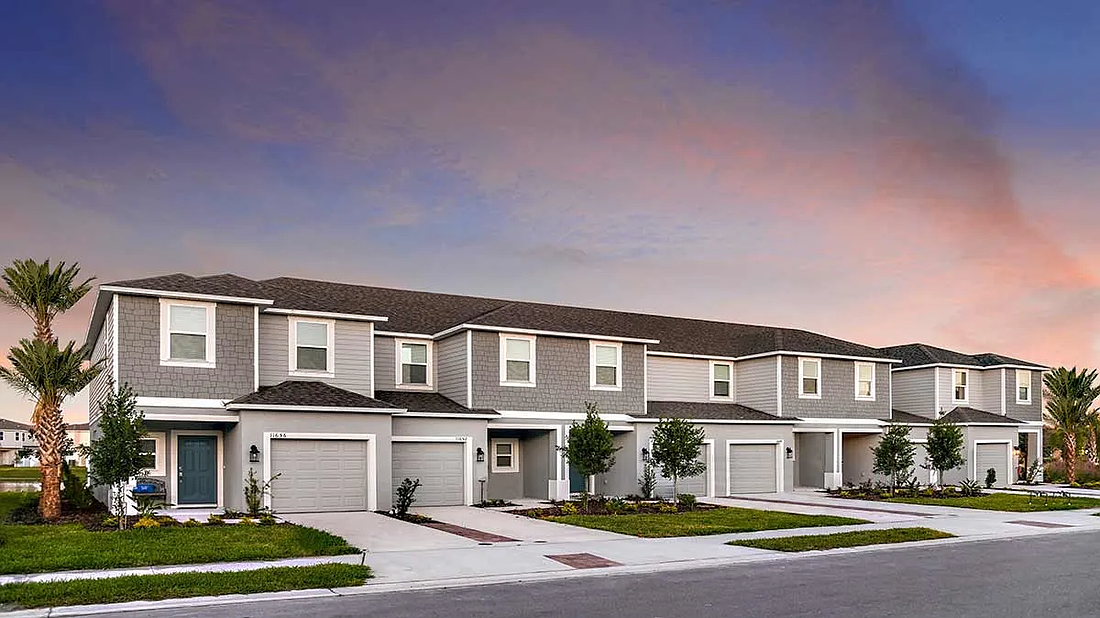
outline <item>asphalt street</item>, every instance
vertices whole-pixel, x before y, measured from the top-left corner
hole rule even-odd
[[[550,618],[797,617],[965,617],[1100,616],[1100,533],[1066,533],[998,541],[982,541],[927,547],[896,548],[862,553],[804,556],[793,559],[714,568],[636,575],[600,576],[541,582],[364,595],[112,614],[116,616],[160,618],[190,616],[328,618],[342,616],[369,616],[373,618],[544,617]]]

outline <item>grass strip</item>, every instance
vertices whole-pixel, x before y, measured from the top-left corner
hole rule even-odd
[[[7,609],[51,607],[95,604],[233,594],[247,594],[293,590],[333,588],[362,585],[372,574],[370,567],[336,563],[301,567],[279,567],[240,572],[188,573],[141,575],[104,579],[78,580],[44,583],[20,583],[0,586],[0,608]]]
[[[795,528],[852,525],[871,523],[865,520],[825,515],[808,515],[752,509],[726,507],[714,509],[679,513],[648,513],[638,514],[550,516],[545,520],[645,538],[683,537]]]
[[[1091,508],[1100,508],[1100,499],[1083,497],[1036,496],[997,492],[978,497],[956,498],[902,497],[886,499],[887,502],[923,505],[955,507],[984,510],[1011,512],[1032,512],[1073,510]]]
[[[774,538],[738,540],[727,542],[731,545],[786,552],[799,552],[895,543],[902,543],[927,540],[950,538],[954,536],[937,530],[921,527],[865,530],[819,535],[808,535]]]

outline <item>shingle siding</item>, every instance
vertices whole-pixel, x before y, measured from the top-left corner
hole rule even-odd
[[[467,336],[465,331],[436,342],[434,346],[435,380],[436,386],[439,393],[463,405],[467,403],[466,361],[467,361],[466,347]]]
[[[621,391],[591,390],[590,385],[589,340],[539,336],[536,345],[536,387],[500,386],[499,335],[494,332],[474,331],[472,335],[473,343],[473,407],[501,410],[563,412],[583,412],[585,401],[596,402],[603,413],[644,414],[644,345],[624,343],[622,348],[623,370]]]
[[[251,392],[254,385],[253,337],[254,308],[250,306],[227,304],[217,304],[215,312],[216,368],[161,366],[160,361],[160,304],[157,298],[130,296],[118,296],[119,382],[129,382],[138,396],[225,399],[232,399]]]
[[[876,363],[875,401],[857,400],[855,396],[855,361],[826,358],[821,359],[821,398],[800,398],[799,393],[799,357],[783,356],[783,415],[814,418],[844,418],[871,419],[888,418],[890,413],[890,366],[886,363]]]
[[[648,356],[648,398],[652,401],[669,401],[710,402],[710,364],[708,360],[654,356]]]
[[[336,320],[334,335],[334,378],[304,377],[300,379],[321,380],[340,388],[371,396],[371,327],[369,322]],[[289,319],[285,316],[260,314],[260,385],[268,386],[295,379],[289,372]]]
[[[1041,421],[1043,416],[1042,411],[1042,372],[1038,370],[1031,371],[1031,404],[1016,404],[1016,370],[1007,368],[1005,395],[1007,416],[1023,421]]]
[[[906,412],[931,417],[935,416],[934,390],[935,370],[930,368],[892,372],[893,408]]]
[[[778,357],[767,357],[736,362],[734,370],[737,388],[735,402],[771,414],[777,414],[776,365]],[[785,401],[783,415],[787,415]]]

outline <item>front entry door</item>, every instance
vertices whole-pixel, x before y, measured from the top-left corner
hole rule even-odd
[[[571,465],[569,467],[569,487],[571,493],[577,493],[587,491],[587,485],[585,476],[582,474]]]
[[[217,504],[217,438],[213,436],[179,436],[177,446],[177,467],[178,481],[177,502],[182,505],[193,504]]]

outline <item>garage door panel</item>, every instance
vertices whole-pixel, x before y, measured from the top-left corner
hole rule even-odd
[[[976,480],[983,483],[988,469],[992,468],[996,470],[996,486],[1007,485],[1011,479],[1009,472],[1009,463],[1008,450],[1003,443],[984,444],[978,443],[976,447]]]
[[[772,493],[778,491],[776,484],[777,473],[776,466],[776,453],[777,446],[773,444],[731,444],[729,448],[728,470],[731,494],[762,493]]]
[[[272,473],[281,475],[272,483],[272,508],[277,512],[310,512],[364,510],[368,509],[367,488],[367,442],[359,440],[296,440],[278,439],[271,442]]]
[[[392,463],[393,487],[395,492],[405,478],[420,479],[421,485],[415,494],[417,506],[438,506],[461,505],[465,503],[465,444],[458,442],[393,442],[392,447]]]
[[[679,479],[678,487],[680,494],[691,494],[699,497],[707,495],[709,472],[705,470],[699,475]],[[658,466],[656,472],[658,476],[656,490],[657,497],[669,499],[673,497],[673,482],[671,478],[662,475]],[[708,452],[711,444],[704,444],[697,460],[705,464],[708,460]]]

